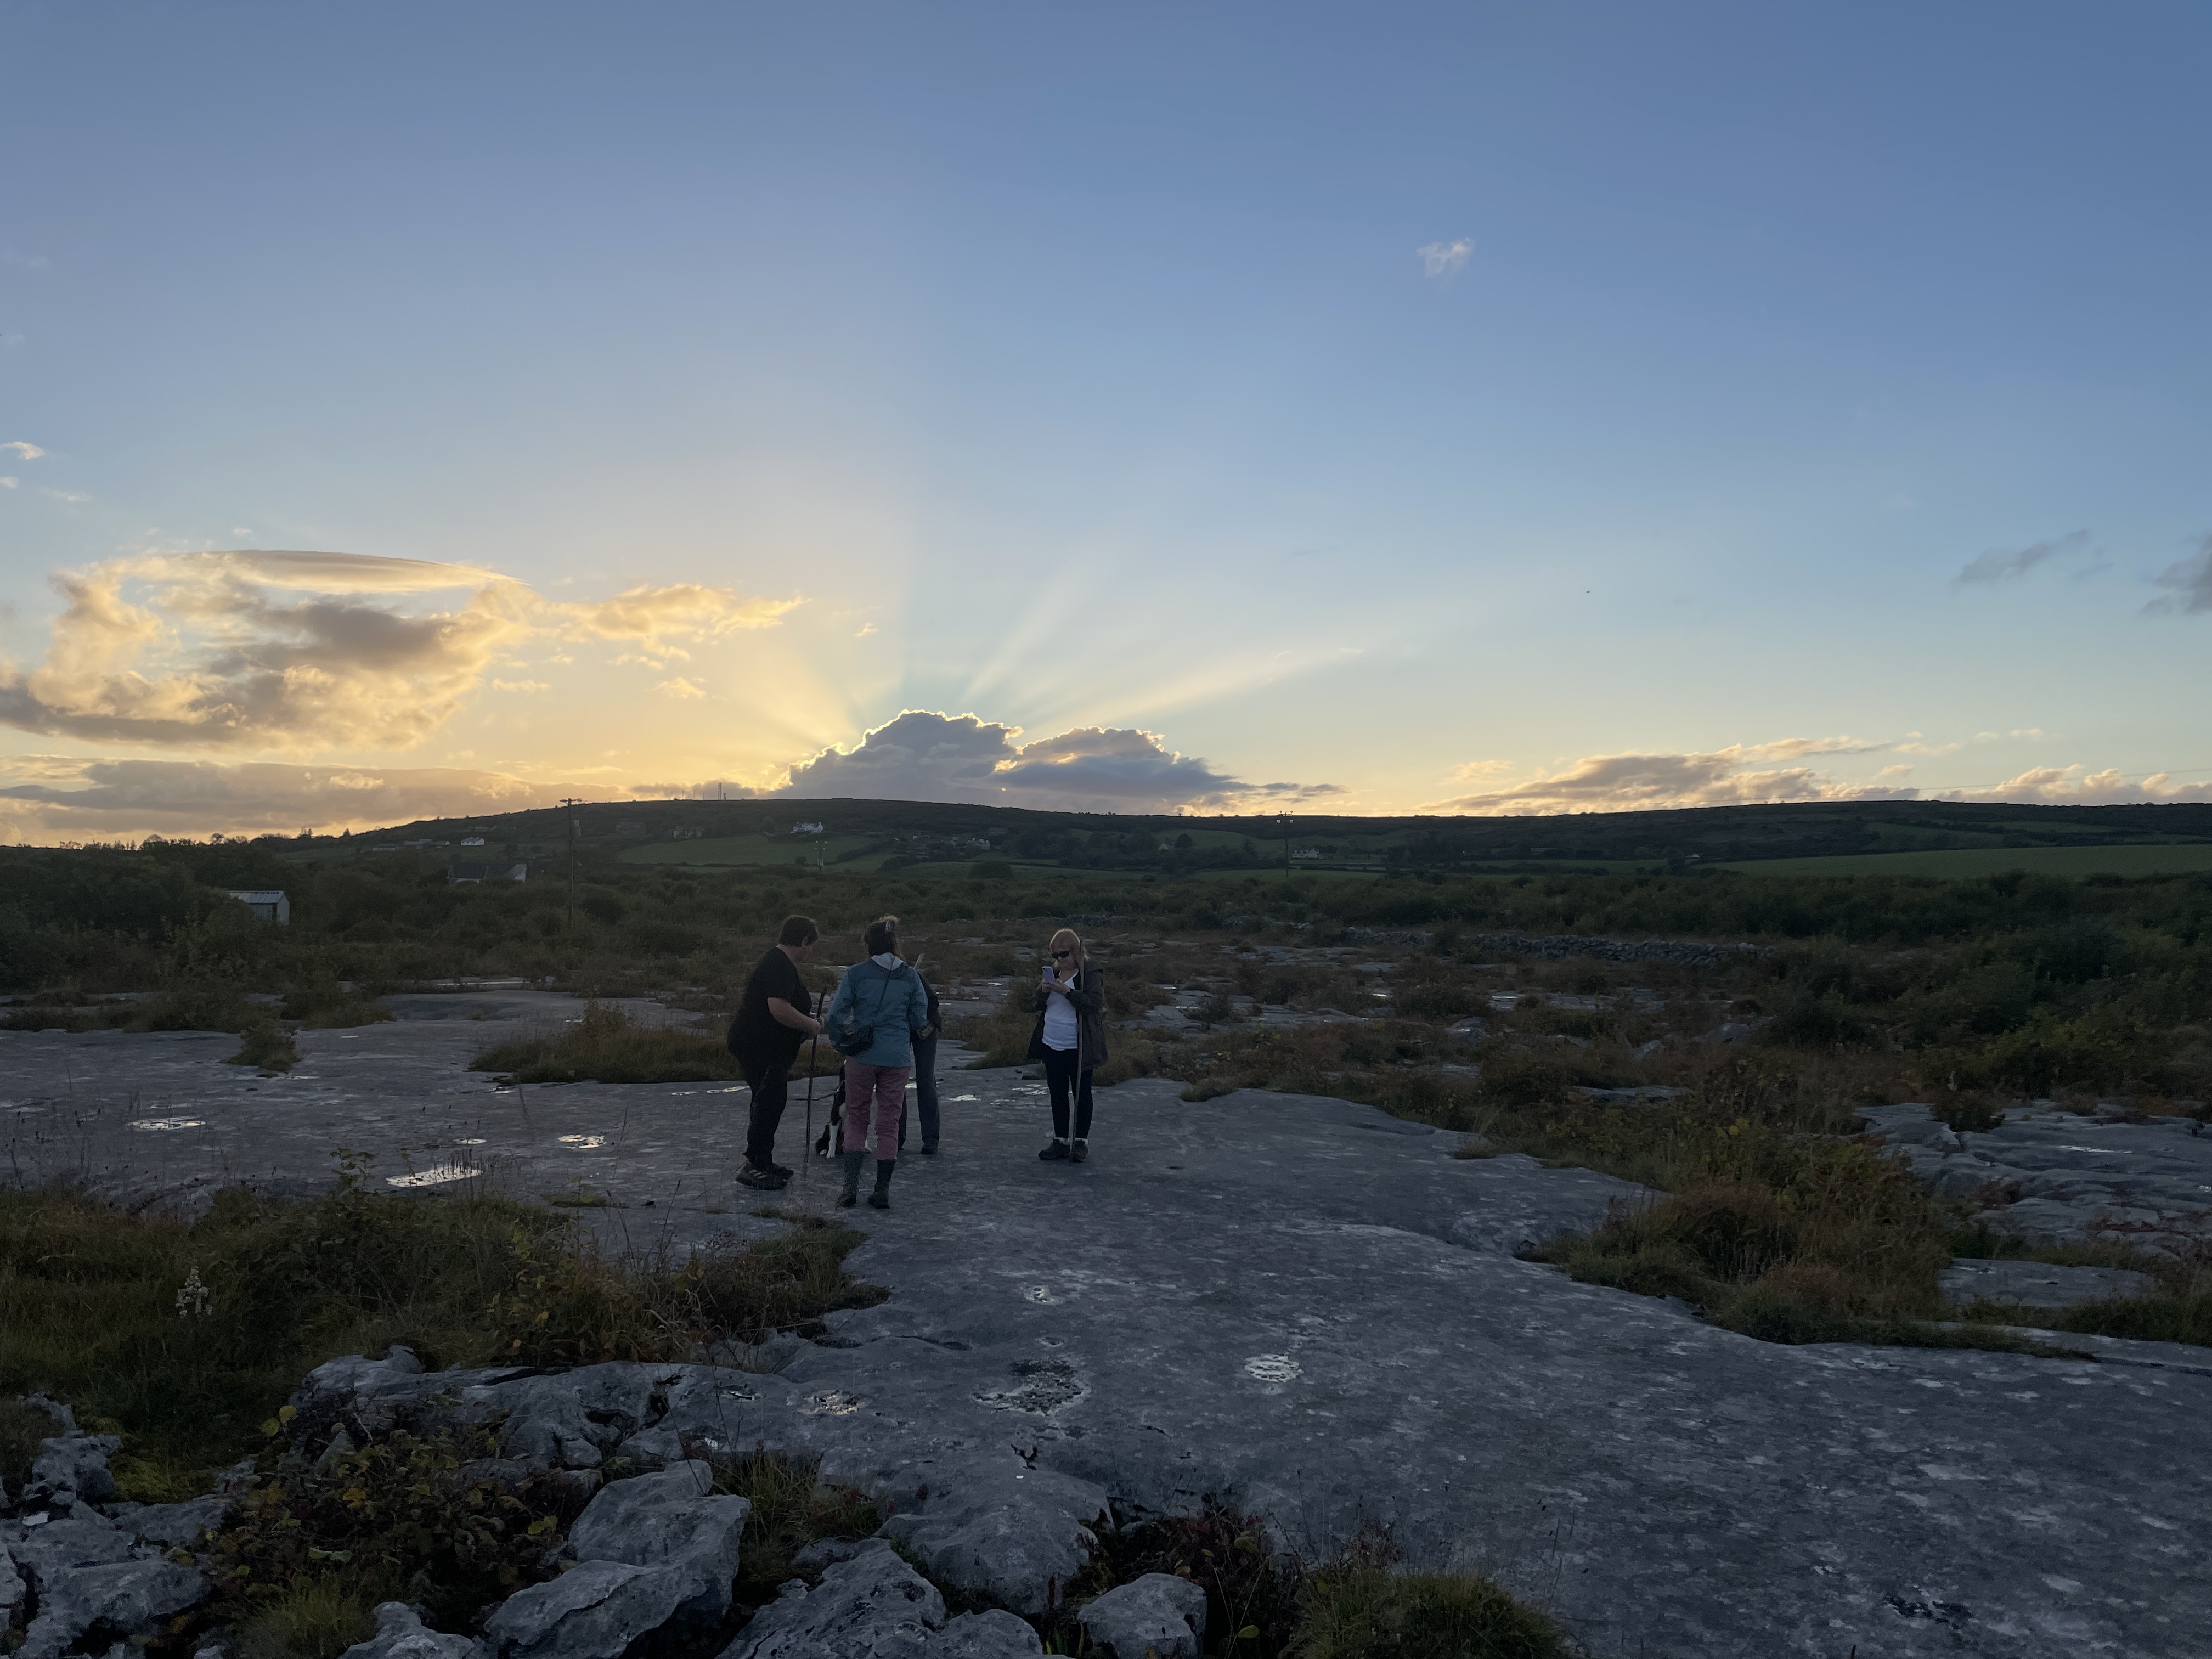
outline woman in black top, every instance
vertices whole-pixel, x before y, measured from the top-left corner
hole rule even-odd
[[[758,1190],[780,1190],[788,1182],[793,1170],[773,1163],[774,1139],[787,1103],[789,1070],[805,1041],[824,1029],[810,1012],[814,1001],[799,972],[820,936],[811,919],[793,915],[782,923],[778,941],[753,969],[726,1042],[750,1086],[751,1099],[744,1164],[737,1182]]]

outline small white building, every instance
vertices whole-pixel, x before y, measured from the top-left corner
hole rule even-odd
[[[825,832],[823,823],[817,821],[806,821],[794,823],[790,833],[795,836],[803,835],[820,836]]]
[[[232,897],[244,903],[261,920],[281,925],[289,925],[289,905],[287,892],[280,890],[228,890]]]
[[[501,880],[520,882],[526,879],[528,872],[527,862],[518,861],[503,867],[495,863],[467,863],[456,861],[449,865],[448,879],[451,884],[477,883]]]
[[[484,846],[486,842],[485,838],[480,836],[470,836],[462,838],[459,844],[464,848],[474,848]]]

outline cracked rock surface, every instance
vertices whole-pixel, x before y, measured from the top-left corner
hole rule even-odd
[[[1102,1090],[1090,1162],[1043,1164],[1044,1089],[1015,1072],[959,1072],[943,1061],[944,1152],[905,1161],[888,1212],[838,1212],[872,1236],[848,1265],[893,1292],[883,1306],[831,1316],[825,1342],[780,1346],[773,1374],[684,1366],[427,1376],[400,1359],[329,1384],[390,1413],[508,1410],[509,1449],[590,1473],[617,1454],[650,1466],[767,1446],[809,1456],[885,1502],[912,1549],[1016,1592],[1049,1560],[1078,1554],[1104,1504],[1123,1517],[1223,1497],[1272,1516],[1287,1543],[1321,1554],[1370,1520],[1390,1525],[1417,1565],[1480,1567],[1554,1613],[1600,1655],[1991,1655],[2200,1659],[2212,1594],[2200,1570],[2212,1497],[2202,1442],[2212,1380],[2134,1344],[2092,1344],[2100,1363],[1972,1352],[1759,1344],[1650,1299],[1574,1282],[1510,1253],[1534,1235],[1593,1225],[1624,1184],[1520,1158],[1452,1159],[1456,1139],[1340,1100],[1243,1091],[1193,1105],[1158,1082]],[[13,1038],[0,1060],[79,1043],[73,1098],[46,1058],[9,1085],[76,1115],[81,1129],[21,1142],[21,1166],[58,1172],[111,1142],[132,1154],[113,1189],[194,1191],[245,1171],[312,1188],[337,1144],[376,1149],[380,1172],[461,1152],[530,1194],[584,1178],[622,1205],[583,1218],[616,1243],[683,1244],[771,1230],[732,1197],[744,1096],[684,1085],[530,1090],[526,1112],[464,1063],[499,1030],[446,1018],[301,1037],[307,1088],[256,1087],[218,1063],[235,1041],[52,1036]],[[797,1152],[802,1108],[793,1104],[783,1146],[805,1169],[784,1203],[825,1209],[835,1177]],[[201,1130],[134,1130],[112,1112],[198,1120]],[[941,1644],[962,1621],[917,1625]]]
[[[2116,1243],[2186,1260],[2212,1243],[2212,1133],[2193,1118],[2169,1117],[2138,1121],[2120,1112],[2089,1115],[2057,1110],[2046,1102],[2009,1109],[2002,1126],[1990,1132],[1954,1132],[1917,1103],[1860,1109],[1871,1128],[1905,1156],[1921,1179],[1940,1195],[1978,1200],[1984,1206],[1979,1218],[1992,1231],[2033,1244]]]

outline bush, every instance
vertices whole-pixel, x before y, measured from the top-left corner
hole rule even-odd
[[[1545,1615],[1519,1602],[1492,1582],[1473,1575],[1428,1572],[1395,1572],[1364,1564],[1316,1574],[1296,1635],[1285,1652],[1294,1659],[1563,1659],[1571,1650],[1561,1629]]]
[[[225,1063],[258,1067],[266,1072],[287,1071],[300,1060],[292,1036],[272,1020],[262,1020],[248,1026],[242,1035],[240,1048]]]
[[[520,1084],[590,1081],[613,1083],[698,1081],[740,1078],[743,1073],[722,1039],[690,1029],[635,1024],[619,1005],[589,1001],[580,1019],[554,1034],[501,1042],[477,1056],[471,1069],[507,1073]]]

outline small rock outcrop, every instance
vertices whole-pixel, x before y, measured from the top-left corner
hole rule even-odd
[[[2127,1269],[2057,1266],[2027,1261],[1959,1258],[1938,1275],[1938,1285],[1948,1304],[1962,1308],[1978,1300],[2011,1304],[2024,1310],[2054,1311],[2103,1300],[2155,1295],[2160,1283],[2149,1274]]]
[[[500,1659],[616,1659],[638,1638],[670,1626],[702,1628],[718,1623],[727,1613],[750,1502],[743,1498],[711,1495],[712,1471],[704,1462],[688,1462],[605,1486],[594,1497],[570,1533],[569,1547],[580,1563],[551,1582],[527,1587],[509,1597],[485,1624],[484,1637]]]
[[[340,1659],[483,1659],[481,1644],[465,1637],[434,1631],[424,1626],[412,1607],[393,1601],[375,1607],[376,1632],[372,1638],[345,1650]]]
[[[982,1468],[963,1473],[959,1481],[935,1489],[917,1508],[892,1516],[882,1534],[907,1546],[934,1582],[981,1593],[1029,1613],[1044,1610],[1054,1583],[1066,1583],[1079,1571],[1097,1544],[1091,1523],[1109,1510],[1107,1493],[1093,1483],[1052,1471]]]
[[[879,1541],[826,1570],[818,1585],[811,1591],[798,1579],[786,1583],[778,1600],[757,1613],[733,1644],[724,1651],[723,1659],[816,1659],[832,1654],[856,1659],[917,1659],[937,1651],[933,1639],[947,1621],[943,1596],[885,1543]]]
[[[1206,1621],[1206,1592],[1189,1580],[1167,1574],[1150,1573],[1107,1591],[1080,1609],[1077,1616],[1093,1645],[1114,1659],[1196,1659],[1203,1651]]]

